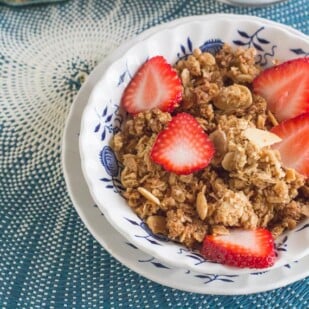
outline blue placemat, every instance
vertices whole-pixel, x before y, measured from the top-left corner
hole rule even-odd
[[[67,1],[65,0],[0,0],[0,3],[3,3],[12,6],[19,6],[32,5],[43,4],[56,2],[63,1]]]
[[[221,12],[256,15],[284,23],[309,35],[309,0],[292,0],[265,8],[255,9],[235,8],[212,0],[144,1],[132,0],[108,1],[90,1],[72,0],[59,3],[19,8],[0,5],[0,308],[250,308],[305,308],[309,306],[308,278],[276,290],[248,296],[212,296],[184,292],[161,286],[142,277],[123,266],[108,254],[91,236],[77,215],[67,193],[61,166],[61,142],[64,125],[71,105],[81,85],[81,74],[89,74],[96,64],[100,61],[123,41],[154,25],[184,16]]]

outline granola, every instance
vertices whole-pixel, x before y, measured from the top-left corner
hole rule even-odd
[[[150,160],[150,152],[157,135],[172,119],[172,114],[155,109],[139,113],[134,116],[128,116],[124,129],[113,137],[112,146],[124,167],[121,174],[121,182],[125,189],[124,196],[135,213],[145,221],[153,232],[162,234],[193,249],[198,249],[206,234],[224,235],[229,233],[229,228],[238,227],[245,229],[254,229],[258,227],[264,227],[270,230],[275,238],[286,230],[294,228],[298,222],[308,216],[308,208],[309,184],[305,177],[293,170],[282,166],[279,153],[268,145],[256,143],[250,136],[262,133],[251,129],[267,130],[277,124],[275,117],[267,108],[266,102],[262,97],[252,93],[250,84],[262,69],[254,63],[256,50],[239,48],[235,50],[226,44],[215,56],[197,49],[188,58],[177,61],[175,68],[182,82],[183,88],[183,100],[174,113],[185,112],[193,115],[212,140],[216,150],[215,156],[207,167],[200,171],[187,175],[179,175],[168,172]]]

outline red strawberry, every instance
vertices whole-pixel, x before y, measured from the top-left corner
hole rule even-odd
[[[185,113],[179,113],[171,120],[166,128],[159,133],[151,151],[151,159],[158,164],[162,165],[167,171],[173,172],[179,174],[189,174],[195,171],[197,171],[207,166],[214,155],[214,148],[212,143],[195,118],[189,114]]]
[[[275,260],[274,241],[271,233],[268,230],[261,228],[254,230],[231,230],[229,235],[215,236],[211,235],[207,235],[204,239],[201,253],[206,259],[223,264],[239,267],[258,268],[265,268],[273,265]]]
[[[281,157],[282,162],[284,166],[288,167],[293,168],[300,173],[307,177],[309,176],[309,112],[301,115],[294,118],[283,121],[278,125],[272,128],[271,131],[277,135],[282,138],[282,141],[273,145],[272,147],[279,150]]]
[[[301,114],[309,111],[309,57],[304,58],[300,58],[288,61],[281,64],[265,70],[253,81],[253,88],[256,93],[264,97],[267,101],[269,110],[276,116],[279,121],[295,117]]]
[[[152,109],[156,107],[164,111],[169,112],[173,111],[176,106],[180,101],[182,97],[182,84],[176,72],[171,65],[167,63],[163,56],[155,56],[143,64],[125,89],[122,99],[122,104],[127,111],[132,114]]]

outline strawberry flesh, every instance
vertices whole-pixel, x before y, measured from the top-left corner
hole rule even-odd
[[[153,146],[150,154],[151,158],[154,162],[163,166],[165,170],[179,174],[189,174],[199,170],[207,166],[211,160],[214,154],[214,147],[211,141],[207,135],[194,117],[186,113],[180,113],[173,117],[172,119],[164,130],[159,133]]]
[[[253,80],[253,91],[266,99],[269,109],[276,117],[280,121],[295,117],[301,114],[309,111],[309,57],[301,58],[288,61],[276,66],[267,69],[261,72],[262,73]]]
[[[285,167],[293,168],[294,169],[303,175],[307,177],[309,176],[309,112],[301,115],[294,118],[283,121],[278,125],[272,128],[271,132],[277,135],[282,138],[281,142],[277,143],[272,146],[273,149],[277,149],[280,153],[282,162]]]
[[[275,261],[275,257],[274,242],[272,234],[267,230],[262,228],[259,228],[255,230],[238,230],[240,229],[231,230],[229,235],[219,235],[221,236],[208,235],[204,238],[201,253],[206,259],[219,263],[242,268],[264,268],[272,266]]]
[[[160,56],[156,56],[151,58],[142,65],[136,73],[126,88],[123,94],[121,103],[128,113],[133,114],[150,110],[154,108],[158,108],[166,112],[172,112],[181,100],[182,98],[182,85],[177,73],[170,64],[167,63],[164,57]]]

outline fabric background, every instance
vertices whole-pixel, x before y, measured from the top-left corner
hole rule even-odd
[[[292,0],[264,8],[236,8],[210,0],[164,0],[151,1],[125,0],[111,1],[107,0],[97,1],[68,0],[58,3],[28,6],[16,8],[0,4],[0,308],[301,308],[309,308],[309,278],[305,279],[283,288],[263,293],[245,296],[215,296],[194,294],[165,287],[150,281],[124,267],[112,257],[98,244],[85,227],[78,216],[67,193],[61,166],[61,141],[65,122],[71,105],[81,85],[81,75],[89,74],[95,66],[124,41],[152,26],[184,16],[223,12],[255,15],[277,21],[291,26],[309,35],[309,0]]]

